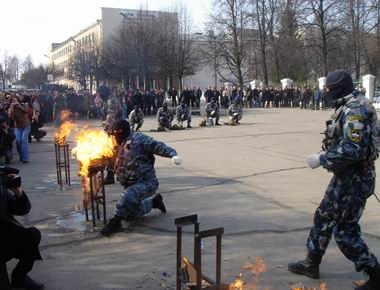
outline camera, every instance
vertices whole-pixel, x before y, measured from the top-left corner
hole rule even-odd
[[[21,177],[16,175],[17,176],[10,176],[8,175],[14,174],[18,174],[19,172],[19,170],[15,168],[10,167],[0,166],[0,185],[2,185],[6,188],[17,188],[21,186]]]

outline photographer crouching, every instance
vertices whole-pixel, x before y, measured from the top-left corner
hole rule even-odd
[[[15,214],[20,216],[28,214],[31,209],[31,204],[27,196],[21,187],[21,177],[15,175],[20,171],[17,169],[0,166],[0,259],[0,290],[18,289],[35,290],[44,289],[44,285],[35,281],[27,275],[32,269],[33,265],[36,260],[42,260],[39,250],[39,246],[41,238],[41,232],[36,228],[32,227],[26,228],[19,223],[14,217]],[[10,284],[7,270],[6,263],[14,258],[20,260],[13,270]]]

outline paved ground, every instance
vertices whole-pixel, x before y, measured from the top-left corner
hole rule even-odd
[[[315,209],[321,198],[331,175],[321,169],[312,170],[305,167],[305,158],[308,154],[319,151],[325,121],[332,112],[326,111],[302,111],[298,109],[256,109],[246,111],[242,124],[237,127],[198,128],[199,117],[193,120],[194,129],[174,132],[149,132],[156,125],[153,119],[147,120],[143,127],[149,135],[174,147],[183,158],[183,166],[175,167],[169,159],[157,158],[157,173],[160,183],[159,191],[163,194],[168,210],[167,215],[154,211],[134,224],[125,224],[125,231],[110,239],[104,237],[83,222],[83,215],[74,210],[81,201],[80,187],[76,173],[78,169],[76,161],[72,161],[73,186],[62,191],[56,185],[54,150],[52,140],[52,128],[48,128],[49,134],[43,142],[31,144],[31,164],[13,164],[21,169],[24,180],[25,189],[30,195],[33,205],[32,214],[22,219],[26,224],[38,226],[43,232],[42,251],[45,261],[36,263],[33,276],[46,284],[48,290],[147,289],[173,289],[175,278],[175,235],[174,218],[195,213],[199,215],[202,229],[221,226],[225,228],[223,243],[223,281],[232,282],[238,273],[243,272],[242,265],[256,256],[264,257],[268,269],[258,283],[258,289],[289,289],[291,283],[301,282],[310,287],[316,286],[319,282],[290,274],[285,268],[288,262],[303,258],[305,253],[305,242]],[[354,289],[353,281],[366,278],[354,272],[353,265],[342,256],[333,241],[322,264],[321,276],[331,290]],[[376,254],[380,254],[380,229],[378,225],[380,206],[374,198],[370,198],[362,222],[365,239]],[[206,240],[203,255],[203,269],[212,277],[214,269],[214,242]],[[108,213],[111,217],[113,207],[120,193],[120,185],[107,186]],[[191,254],[191,234],[185,233],[187,253]],[[245,273],[247,282],[252,281],[252,275]],[[91,122],[91,126],[98,126],[97,122]]]

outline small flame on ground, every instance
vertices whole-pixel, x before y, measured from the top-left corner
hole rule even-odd
[[[248,271],[250,271],[253,275],[253,281],[251,285],[253,290],[257,290],[256,285],[259,280],[262,273],[266,272],[266,267],[265,263],[264,258],[260,257],[253,257],[253,262],[246,262],[243,267],[243,270]],[[230,284],[230,286],[229,290],[243,290],[246,284],[243,279],[241,273],[237,278],[234,283]]]
[[[321,282],[318,289],[318,287],[306,287],[300,283],[295,285],[291,286],[291,290],[327,290],[327,284],[325,282]]]
[[[231,283],[229,287],[229,290],[243,290],[244,282],[242,278],[242,274],[239,274],[235,281],[236,282]]]

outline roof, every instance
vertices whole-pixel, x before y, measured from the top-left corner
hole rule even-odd
[[[73,36],[70,37],[61,43],[57,44],[58,43],[54,43],[54,45],[51,51],[52,52],[53,52],[60,49],[61,47],[65,45],[71,41],[72,41],[79,35],[89,30],[98,25],[101,25],[102,23],[103,22],[99,19],[94,23],[81,30]]]

